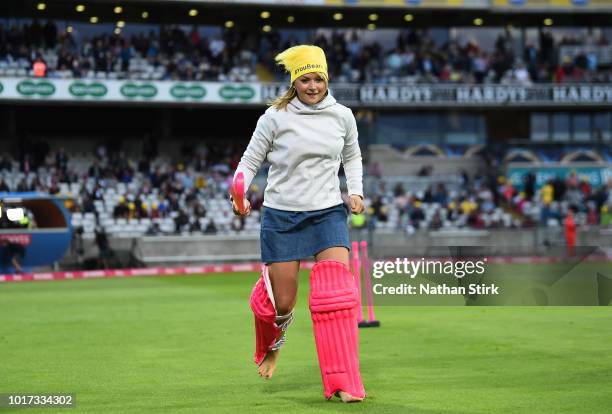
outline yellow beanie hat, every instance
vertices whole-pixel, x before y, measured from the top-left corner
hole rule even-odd
[[[284,67],[291,74],[291,85],[299,77],[308,73],[318,72],[323,74],[326,80],[328,80],[327,64],[324,52],[320,47],[312,45],[299,45],[290,48],[282,52],[275,57],[276,62]]]

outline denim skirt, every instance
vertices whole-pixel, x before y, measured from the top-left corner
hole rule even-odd
[[[313,211],[298,212],[281,210],[265,207],[262,215],[260,240],[261,246],[261,261],[267,264],[277,262],[295,261],[311,257],[330,247],[340,246],[349,249],[348,220],[348,211],[344,203],[326,209]]]

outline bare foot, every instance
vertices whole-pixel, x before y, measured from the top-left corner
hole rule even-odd
[[[363,401],[363,398],[357,397],[355,397],[348,393],[343,391],[338,391],[337,393],[336,391],[336,396],[340,397],[343,402],[346,403],[360,402]]]
[[[258,371],[259,375],[265,379],[270,379],[272,376],[276,367],[276,364],[278,356],[279,350],[269,351],[266,356],[262,362],[259,366]]]

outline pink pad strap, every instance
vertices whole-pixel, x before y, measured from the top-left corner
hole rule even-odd
[[[280,331],[275,322],[276,316],[276,312],[268,294],[263,273],[261,278],[257,281],[252,291],[250,299],[250,305],[255,317],[256,349],[254,355],[254,360],[257,365],[260,365],[269,350],[275,343]],[[263,272],[268,270],[264,267]]]
[[[338,391],[344,391],[356,397],[363,398],[365,393],[360,373],[358,355],[358,336],[357,315],[358,293],[353,277],[348,267],[337,261],[326,260],[318,262],[313,268],[310,277],[310,284],[311,288],[309,302],[313,324],[314,334],[324,388],[325,397],[329,399]]]

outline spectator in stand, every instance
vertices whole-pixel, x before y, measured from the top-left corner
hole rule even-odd
[[[560,175],[556,175],[555,178],[552,183],[554,191],[553,192],[555,201],[560,201],[565,195],[566,189],[566,185],[565,181],[561,179]]]
[[[524,184],[525,192],[527,200],[532,200],[535,193],[536,177],[534,173],[533,172],[529,172],[523,177],[524,179]]]
[[[443,227],[443,219],[439,208],[436,208],[432,217],[430,224],[430,229],[435,230],[437,230]]]
[[[373,210],[371,215],[375,216],[378,221],[384,223],[388,221],[388,217],[387,213],[388,209],[385,205],[381,196],[377,196],[371,206]]]
[[[418,229],[421,227],[421,223],[425,218],[425,214],[423,210],[421,201],[416,200],[409,208],[409,216],[411,225],[416,229]]]
[[[420,177],[424,177],[431,176],[433,172],[434,167],[431,165],[425,165],[421,167],[417,175]]]
[[[127,218],[129,213],[129,209],[128,207],[124,196],[120,196],[119,201],[119,202],[115,207],[113,211],[113,217],[116,218]]]
[[[588,199],[591,195],[591,190],[592,192],[591,186],[588,180],[584,178],[580,180],[579,186],[579,190],[582,194],[583,198]]]
[[[500,192],[503,196],[506,201],[507,202],[511,202],[515,194],[515,191],[512,185],[512,181],[508,179],[507,181],[505,177],[501,177],[500,176],[499,181],[501,185]]]
[[[587,205],[586,224],[589,225],[595,225],[599,224],[599,219],[595,204],[593,202],[589,202],[588,207]]]
[[[263,192],[259,191],[259,186],[255,185],[254,183],[251,187],[250,192],[250,196],[249,200],[251,205],[251,210],[254,211],[260,211],[263,206]]]
[[[67,170],[68,161],[68,157],[63,147],[61,147],[57,152],[55,158],[55,164],[56,168],[64,174],[66,174]]]
[[[574,218],[574,208],[570,207],[564,220],[565,236],[566,243],[567,249],[567,257],[573,257],[574,248],[576,244],[576,224]]]
[[[554,190],[551,179],[542,187],[540,196],[541,198],[542,207],[541,209],[540,220],[541,224],[546,225],[551,218],[555,218],[555,214],[552,210],[552,205],[554,198]]]
[[[46,77],[47,67],[47,65],[44,60],[39,54],[36,59],[34,61],[32,65],[32,69],[33,71],[34,77],[42,78]]]
[[[156,236],[160,234],[161,232],[161,230],[158,222],[152,222],[146,232],[145,235],[150,236]]]
[[[178,234],[182,232],[184,230],[188,228],[189,224],[189,217],[186,212],[182,209],[178,208],[178,215],[174,218],[175,226],[175,232]]]
[[[443,183],[439,183],[436,188],[432,195],[432,201],[438,203],[442,204],[446,204],[448,201],[448,193],[444,184]]]
[[[212,220],[211,218],[203,232],[206,234],[216,234],[217,232],[217,228],[215,223],[213,219]]]
[[[598,223],[602,226],[610,226],[612,223],[612,213],[611,215],[610,209],[608,205],[605,205],[601,207],[600,216],[600,223]]]

